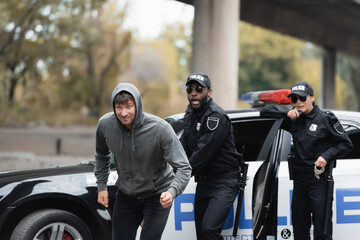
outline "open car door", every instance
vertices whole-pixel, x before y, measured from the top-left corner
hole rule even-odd
[[[252,197],[252,226],[254,239],[269,239],[268,236],[272,236],[272,239],[276,239],[277,235],[277,207],[278,185],[278,180],[277,176],[280,159],[287,159],[288,155],[290,152],[290,147],[291,135],[283,130],[279,129],[284,119],[276,119],[266,138],[259,154],[257,160],[263,162],[254,177]]]

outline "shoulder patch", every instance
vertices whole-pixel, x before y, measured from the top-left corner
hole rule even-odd
[[[325,111],[325,113],[330,119],[330,121],[333,126],[333,127],[337,133],[343,135],[345,131],[342,125],[333,112],[329,111]]]
[[[212,131],[214,130],[218,127],[219,123],[219,118],[213,117],[208,117],[207,121],[207,125],[208,129]]]
[[[337,133],[342,134],[344,134],[344,130],[342,125],[339,121],[337,122],[336,122],[333,126]]]

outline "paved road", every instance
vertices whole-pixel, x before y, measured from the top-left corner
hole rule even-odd
[[[0,128],[0,170],[8,170],[32,168],[71,164],[94,159],[95,133],[97,127],[81,126],[57,127],[51,127],[41,126],[43,127],[25,128]]]

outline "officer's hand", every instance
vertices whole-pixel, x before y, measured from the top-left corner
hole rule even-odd
[[[287,114],[288,117],[292,119],[295,119],[299,117],[300,116],[300,112],[299,114],[298,110],[294,109],[290,110],[289,110]]]
[[[160,197],[160,202],[163,208],[167,208],[171,206],[173,201],[173,195],[169,192],[163,192]]]
[[[315,163],[316,166],[321,167],[325,167],[327,163],[327,161],[321,156],[319,156]]]
[[[99,191],[98,194],[98,203],[102,204],[103,205],[104,205],[107,209],[109,200],[108,197],[108,191],[106,190],[102,190],[104,191]]]

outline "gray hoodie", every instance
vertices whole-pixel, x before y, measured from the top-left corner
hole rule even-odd
[[[186,155],[180,142],[171,126],[165,120],[150,114],[144,113],[143,109],[141,96],[138,90],[134,85],[127,83],[121,83],[117,85],[112,94],[112,105],[114,106],[113,100],[118,93],[122,91],[126,91],[132,95],[135,101],[136,109],[136,115],[132,126],[132,130],[128,131],[119,121],[114,111],[103,115],[99,120],[96,134],[95,175],[97,179],[98,191],[107,190],[106,185],[108,180],[111,155],[114,156],[118,177],[116,185],[122,193],[138,198],[143,198],[166,191],[170,192],[175,197],[182,193],[188,183],[191,173],[191,168]]]

